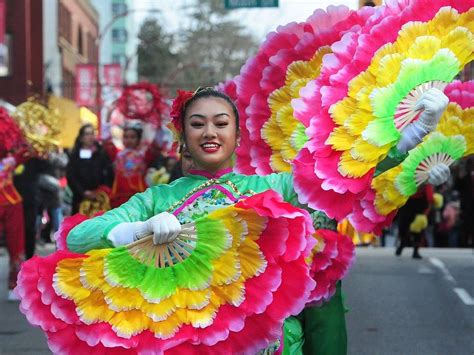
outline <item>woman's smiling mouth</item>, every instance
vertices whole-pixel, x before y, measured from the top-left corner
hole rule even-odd
[[[207,142],[201,145],[201,146],[203,150],[207,153],[214,153],[218,151],[220,147],[220,145],[216,143],[212,142]]]

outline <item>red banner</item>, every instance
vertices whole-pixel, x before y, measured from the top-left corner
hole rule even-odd
[[[5,39],[6,23],[5,24],[6,16],[6,7],[5,0],[0,0],[0,44],[4,44],[5,43]]]
[[[93,107],[96,102],[96,90],[97,68],[95,65],[87,64],[78,64],[76,67],[76,104],[79,106],[84,106]]]
[[[120,64],[116,63],[114,64],[105,64],[104,67],[104,85],[115,89],[120,88],[122,85],[122,70]]]

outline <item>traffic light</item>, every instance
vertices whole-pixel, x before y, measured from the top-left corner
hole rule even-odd
[[[382,0],[359,0],[359,7],[368,6],[373,6],[371,7],[382,5]]]

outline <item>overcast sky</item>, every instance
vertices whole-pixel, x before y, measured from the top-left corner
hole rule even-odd
[[[267,33],[276,29],[278,25],[283,25],[293,21],[303,21],[309,17],[315,9],[321,8],[324,9],[330,5],[342,4],[354,9],[358,8],[358,0],[341,0],[337,1],[321,0],[279,0],[279,8],[256,8],[232,10],[235,18],[241,22],[258,40],[263,41]],[[170,32],[179,27],[180,22],[183,18],[183,8],[196,3],[196,0],[133,0],[133,9],[158,9],[162,12],[156,15],[160,21],[164,26],[168,27]],[[134,18],[137,24],[141,23],[145,17],[150,16],[143,12],[136,12]]]

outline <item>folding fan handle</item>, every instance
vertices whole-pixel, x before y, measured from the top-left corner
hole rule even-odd
[[[197,241],[196,235],[195,224],[193,223],[183,224],[180,234],[172,241],[161,244],[155,244],[153,240],[153,233],[146,235],[138,240],[128,244],[126,247],[130,254],[139,261],[144,264],[162,268],[168,266],[172,266],[177,262],[181,262],[190,255],[195,246],[189,243],[189,241]]]
[[[441,81],[430,81],[417,86],[411,91],[405,97],[399,104],[395,113],[395,118],[394,122],[397,129],[401,131],[408,125],[417,119],[421,111],[422,110],[415,110],[414,108],[416,104],[423,94],[428,90],[432,88],[436,88],[443,91],[448,83]]]
[[[447,153],[436,153],[429,156],[422,161],[418,166],[415,171],[415,177],[416,185],[419,186],[428,180],[430,172],[435,166],[439,164],[443,164],[449,167],[453,164],[455,160]]]

